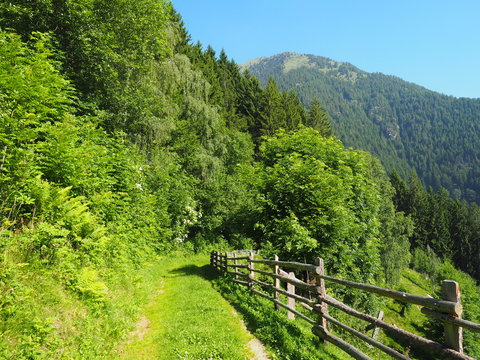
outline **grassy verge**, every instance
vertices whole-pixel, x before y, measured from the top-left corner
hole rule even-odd
[[[269,347],[273,354],[272,359],[285,360],[290,360],[347,359],[352,359],[339,349],[331,345],[326,346],[320,343],[317,337],[312,334],[310,325],[300,319],[292,321],[287,318],[284,311],[278,312],[275,311],[271,302],[258,296],[254,295],[247,291],[245,287],[232,282],[230,277],[220,277],[215,281],[215,285],[222,294],[237,310],[244,318],[248,329],[259,339]]]
[[[20,264],[15,270],[15,285],[8,295],[13,301],[4,301],[3,319],[0,323],[0,358],[9,360],[38,359],[80,359],[84,360],[109,359],[182,359],[186,360],[219,359],[245,360],[251,357],[251,351],[247,344],[253,337],[243,327],[240,319],[225,299],[213,288],[210,280],[217,275],[207,266],[208,256],[177,253],[167,257],[158,257],[139,265],[122,264],[98,272],[88,268],[82,271],[82,294],[67,288],[58,269],[44,267],[39,264]]]
[[[243,360],[252,357],[247,344],[252,337],[242,326],[240,320],[226,300],[213,288],[210,282],[216,275],[208,265],[208,257],[204,255],[180,257],[164,259],[160,265],[160,277],[162,281],[156,296],[145,309],[143,322],[148,322],[147,329],[136,334],[133,339],[125,344],[119,352],[121,359],[163,359],[167,360],[178,359],[189,360],[216,359]]]
[[[11,274],[2,274],[9,277],[10,292],[4,296],[2,316],[0,323],[0,359],[108,359],[117,345],[125,336],[158,283],[159,278],[155,269],[155,258],[151,258],[152,263],[145,263],[141,265],[123,264],[97,272],[88,268],[82,270],[82,294],[66,286],[62,271],[57,268],[44,266],[40,263],[19,264]],[[0,276],[0,282],[4,279]]]

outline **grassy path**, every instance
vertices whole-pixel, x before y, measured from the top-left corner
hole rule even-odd
[[[226,359],[233,360],[258,359],[262,357],[255,357],[251,349],[252,335],[245,330],[240,319],[233,310],[229,303],[214,289],[209,280],[216,275],[207,265],[209,259],[204,255],[186,257],[178,256],[172,259],[165,259],[160,266],[160,278],[158,290],[145,310],[144,315],[137,324],[136,329],[132,332],[130,341],[123,345],[120,351],[120,359],[159,359],[172,360],[176,359],[189,360],[215,360]]]

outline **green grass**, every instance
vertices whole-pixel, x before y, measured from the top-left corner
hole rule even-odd
[[[117,265],[113,268],[103,269],[102,273],[93,273],[99,277],[91,282],[102,290],[104,297],[93,299],[74,291],[65,284],[65,268],[43,266],[43,264],[33,262],[29,264],[18,264],[9,280],[13,297],[10,301],[5,302],[0,323],[0,359],[29,359],[108,359],[119,342],[123,339],[156,286],[159,278],[152,264],[145,263],[138,267],[126,264]]]
[[[301,319],[293,320],[289,320],[286,316],[285,311],[276,312],[271,302],[256,295],[250,293],[244,286],[233,283],[229,276],[221,277],[215,280],[215,285],[222,294],[237,310],[244,318],[248,329],[272,351],[272,359],[281,360],[307,360],[330,359],[338,360],[351,358],[342,351],[330,344],[326,346],[320,343],[317,337],[312,334],[310,325]]]
[[[288,73],[288,72],[304,66],[311,66],[311,65],[307,56],[299,54],[291,54],[293,55],[289,56],[287,60],[285,61],[283,71],[284,73]]]
[[[226,300],[213,288],[210,280],[216,275],[207,264],[208,258],[204,255],[185,257],[178,257],[163,260],[161,264],[161,283],[155,297],[146,308],[144,314],[150,321],[147,331],[143,335],[143,339],[136,339],[132,342],[125,344],[120,352],[120,359],[159,359],[172,360],[177,359],[192,360],[223,359],[240,360],[249,359],[252,355],[247,345],[252,336],[243,328],[240,320]]]
[[[247,343],[253,338],[243,327],[232,307],[243,317],[249,330],[271,350],[271,358],[280,360],[351,359],[345,353],[331,344],[325,347],[310,331],[310,326],[301,319],[291,321],[286,318],[285,311],[278,313],[273,310],[273,303],[252,294],[208,266],[208,257],[204,255],[189,255],[178,253],[167,257],[151,258],[151,262],[136,266],[121,264],[98,273],[98,278],[92,279],[85,286],[99,292],[106,291],[101,299],[86,297],[68,288],[62,278],[66,269],[50,268],[34,264],[17,264],[12,274],[4,273],[2,279],[11,285],[12,290],[4,295],[3,316],[0,325],[0,359],[109,359],[181,359],[190,360],[248,359],[250,355]],[[386,321],[404,329],[437,341],[441,340],[428,319],[416,305],[407,306],[402,317],[402,304],[388,299],[382,305]],[[435,290],[431,281],[415,271],[406,269],[397,289],[419,295],[433,295]],[[464,279],[462,287],[466,318],[476,320],[478,304],[478,288]],[[367,348],[359,341],[343,334],[333,327],[334,333],[354,344],[375,359],[387,358],[381,353]],[[423,358],[380,331],[379,340],[415,358]],[[365,329],[366,323],[340,314],[331,309],[332,315],[360,330]],[[466,333],[466,348],[471,355],[477,356],[477,335]],[[448,272],[443,277],[463,281]],[[96,273],[85,269],[86,278]]]
[[[285,311],[275,312],[272,303],[248,292],[245,287],[233,283],[228,275],[215,281],[216,285],[221,292],[244,317],[250,330],[261,340],[271,348],[275,355],[275,359],[299,359],[303,360],[326,359],[351,359],[351,357],[331,344],[327,346],[321,345],[316,337],[311,334],[311,326],[300,319],[293,321],[287,319]],[[428,318],[420,311],[420,307],[412,305],[406,307],[402,317],[402,304],[388,298],[381,306],[384,313],[384,320],[401,328],[414,333],[437,341]],[[425,296],[432,296],[434,290],[430,281],[420,274],[410,269],[404,269],[400,283],[396,288],[402,291]],[[384,359],[391,358],[379,350],[369,348],[361,341],[354,337],[339,330],[336,326],[332,326],[332,332],[357,347],[373,359]],[[424,359],[424,354],[415,354],[413,350],[401,344],[380,330],[378,340],[415,359]],[[368,323],[349,316],[330,307],[330,314],[343,322],[363,332]],[[372,330],[366,334],[371,336]]]
[[[385,321],[398,326],[405,330],[424,336],[425,334],[424,330],[429,318],[420,311],[421,306],[409,305],[405,308],[404,316],[401,315],[401,311],[404,306],[400,303],[393,300],[388,300],[385,307],[383,308],[385,312]],[[413,270],[405,269],[403,272],[401,280],[397,288],[402,291],[417,295],[426,296],[432,296],[432,290],[429,282],[425,280],[423,276]]]
[[[252,354],[248,343],[253,337],[244,327],[239,316],[228,303],[212,286],[211,279],[217,275],[207,264],[209,256],[176,253],[166,257],[151,257],[150,262],[134,265],[123,263],[108,269],[93,270],[89,267],[74,270],[84,273],[83,294],[71,289],[64,281],[65,268],[47,267],[40,264],[19,264],[11,274],[0,274],[0,281],[8,281],[12,289],[9,293],[3,294],[2,317],[0,323],[0,359],[16,360],[97,359],[149,359],[242,360],[249,359]],[[138,335],[144,336],[141,341]]]

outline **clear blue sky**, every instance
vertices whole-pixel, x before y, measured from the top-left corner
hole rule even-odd
[[[218,53],[223,47],[229,57],[240,63],[261,56],[268,56],[287,51],[323,56],[339,61],[349,62],[363,70],[394,75],[447,95],[480,98],[480,0],[277,0],[172,0],[174,6],[181,15],[194,42],[199,41],[205,46],[210,44]]]

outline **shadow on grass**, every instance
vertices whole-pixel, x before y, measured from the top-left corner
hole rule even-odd
[[[409,274],[405,274],[404,277],[412,283],[421,289],[422,289],[427,292],[432,292],[432,286],[428,287],[428,285],[423,284],[415,279],[414,277]],[[428,281],[430,281],[429,279]]]
[[[171,270],[166,277],[191,276],[198,276],[203,278],[209,281],[217,280],[221,275],[218,270],[217,270],[210,265],[196,266],[198,265],[186,265],[181,267]]]

